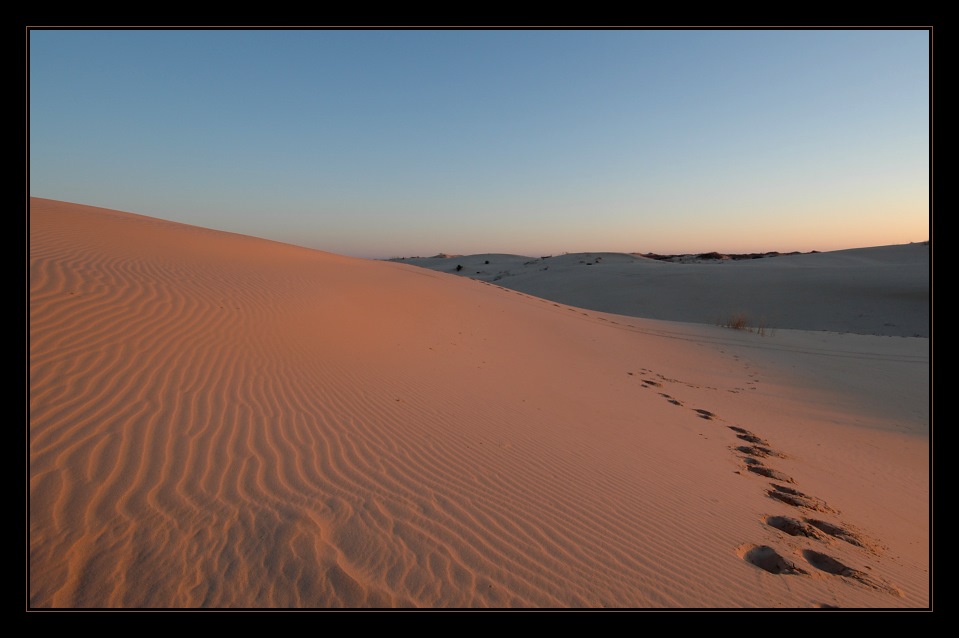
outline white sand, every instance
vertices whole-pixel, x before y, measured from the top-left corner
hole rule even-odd
[[[539,258],[497,254],[471,255],[446,258],[418,258],[401,260],[406,263],[496,283],[501,286],[572,305],[612,313],[663,320],[727,325],[732,318],[743,317],[751,327],[880,335],[930,337],[930,249],[927,243],[910,244],[780,256],[747,260],[666,262],[631,254],[613,253],[578,253]]]

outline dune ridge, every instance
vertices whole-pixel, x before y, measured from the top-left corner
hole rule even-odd
[[[930,245],[926,242],[810,253],[778,254],[752,259],[738,259],[718,254],[674,256],[665,260],[637,254],[601,252],[567,254],[536,258],[505,254],[484,254],[397,259],[393,261],[473,278],[574,306],[623,315],[672,321],[746,326],[764,330],[786,329],[906,337],[929,337],[931,332],[930,297]]]
[[[28,608],[806,608],[924,608],[930,605],[928,339],[816,335],[782,330],[774,343],[753,333],[596,312],[410,265],[363,260],[106,209],[35,198],[30,201]],[[831,374],[846,380],[841,389],[816,381]]]

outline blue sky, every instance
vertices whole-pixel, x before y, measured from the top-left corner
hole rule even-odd
[[[921,241],[929,239],[930,34],[925,30],[33,30],[29,32],[30,195],[127,211],[359,257],[378,258],[446,253],[509,252],[533,256],[584,251],[679,253],[830,250]]]

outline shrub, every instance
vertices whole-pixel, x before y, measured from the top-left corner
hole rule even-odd
[[[739,330],[745,330],[751,332],[755,329],[750,325],[749,321],[745,313],[736,313],[732,315],[721,325],[728,328]],[[775,330],[768,327],[766,317],[761,317],[755,328],[759,336],[774,336]]]
[[[744,313],[737,313],[728,318],[724,327],[740,330],[748,329],[748,322]]]

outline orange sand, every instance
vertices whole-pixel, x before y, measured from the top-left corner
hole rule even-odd
[[[30,205],[28,608],[329,608],[333,607],[512,608],[926,608],[930,606],[929,339],[779,330],[772,336],[694,323],[673,323],[589,311],[416,266],[363,260],[126,213],[35,198]]]

